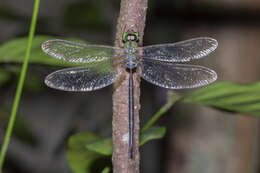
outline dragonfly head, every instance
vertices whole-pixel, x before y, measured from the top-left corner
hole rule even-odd
[[[123,43],[130,42],[128,41],[138,42],[139,40],[139,36],[138,32],[136,32],[132,30],[128,30],[128,31],[123,33],[122,37]]]

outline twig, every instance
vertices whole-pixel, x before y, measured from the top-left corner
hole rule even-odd
[[[134,105],[135,103],[134,112],[135,116],[134,133],[134,151],[135,155],[133,159],[129,159],[128,155],[129,143],[128,139],[129,131],[129,104],[128,89],[129,85],[128,81],[129,77],[128,71],[127,73],[124,68],[118,67],[120,68],[116,70],[122,71],[124,78],[115,83],[114,87],[113,100],[113,120],[112,124],[113,130],[113,147],[114,147],[112,159],[113,163],[113,173],[139,173],[139,161],[140,159],[138,147],[139,141],[139,117],[140,103],[139,99],[140,95],[140,79],[136,72],[133,76],[134,88]],[[122,0],[121,3],[120,14],[118,20],[116,38],[115,42],[115,46],[123,47],[122,36],[123,32],[125,32],[131,29],[139,33],[140,36],[139,41],[139,46],[142,46],[143,35],[143,31],[145,26],[145,21],[147,6],[147,0]]]
[[[168,91],[168,95],[167,102],[164,106],[160,108],[160,110],[155,113],[152,117],[143,127],[141,131],[142,132],[143,132],[149,128],[156,122],[157,122],[159,118],[163,115],[178,101],[180,97],[177,93],[175,93],[172,91]]]

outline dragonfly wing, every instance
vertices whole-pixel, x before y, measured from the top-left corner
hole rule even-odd
[[[201,37],[175,43],[167,44],[163,44],[148,46],[141,48],[142,56],[149,59],[158,60],[168,62],[185,62],[189,61],[193,59],[198,59],[203,57],[214,51],[217,47],[218,46],[218,42],[214,39],[206,37]]]
[[[49,55],[57,59],[61,59],[69,62],[80,63],[88,63],[104,61],[104,60],[111,59],[117,51],[117,52],[121,50],[120,48],[113,47],[107,46],[86,44],[82,44],[64,40],[54,39],[56,40],[49,40],[43,43],[42,46],[43,51]]]
[[[197,88],[196,87],[204,86],[213,82],[217,79],[217,74],[212,70],[205,67],[194,65],[177,64],[166,62],[162,62],[156,61],[158,62],[149,61],[145,60],[141,65],[142,71],[142,78],[149,82],[150,82],[161,87],[172,89]]]
[[[93,65],[78,67],[59,70],[48,75],[45,79],[45,81],[46,85],[52,88],[67,91],[91,91],[99,89],[107,86],[111,84],[116,80],[119,78],[120,74],[115,71],[112,61],[104,61],[104,62]]]

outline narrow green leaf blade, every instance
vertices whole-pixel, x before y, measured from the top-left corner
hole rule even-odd
[[[229,82],[217,82],[204,88],[199,89],[183,97],[179,102],[192,103],[200,104],[210,106],[226,110],[236,112],[243,113],[256,116],[260,116],[260,82],[253,83],[249,84],[241,84]]]
[[[6,153],[10,139],[15,121],[16,117],[17,109],[18,109],[21,96],[23,88],[24,80],[26,75],[27,69],[28,64],[32,46],[37,20],[38,12],[39,8],[40,0],[35,0],[33,10],[32,19],[31,21],[29,34],[28,43],[26,47],[25,56],[24,58],[20,76],[16,92],[14,100],[12,107],[10,118],[6,132],[6,134],[1,148],[0,159],[0,172],[2,172],[3,165]]]

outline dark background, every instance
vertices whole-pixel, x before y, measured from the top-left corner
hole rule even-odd
[[[97,91],[84,93],[73,93],[58,91],[48,88],[43,84],[44,76],[58,68],[39,65],[30,65],[20,106],[18,120],[24,123],[12,139],[9,148],[5,166],[6,172],[11,173],[45,173],[58,172],[67,173],[71,172],[66,159],[66,142],[69,136],[77,132],[93,132],[106,137],[111,136],[112,104],[112,86]],[[167,133],[164,139],[150,142],[141,148],[141,172],[150,173],[162,172],[167,173],[254,173],[259,172],[259,133],[259,121],[255,118],[223,112],[210,108],[193,105],[181,104],[175,106],[156,123],[167,127]],[[172,42],[203,36],[213,37],[218,40],[219,46],[216,52],[197,62],[213,69],[218,73],[218,81],[229,81],[245,83],[259,80],[260,36],[260,1],[254,0],[150,0],[148,9],[144,39],[144,45]],[[119,12],[120,0],[41,0],[39,16],[36,34],[77,38],[94,43],[113,45],[116,23]],[[20,37],[26,37],[28,33],[33,5],[33,0],[0,0],[0,43]],[[141,124],[147,121],[166,101],[167,90],[155,86],[142,81],[141,90]],[[0,85],[0,136],[2,142],[16,87],[18,75],[13,74],[8,81]],[[10,64],[6,63],[0,65],[4,70],[20,66],[14,63]],[[190,92],[189,89],[181,92]]]

